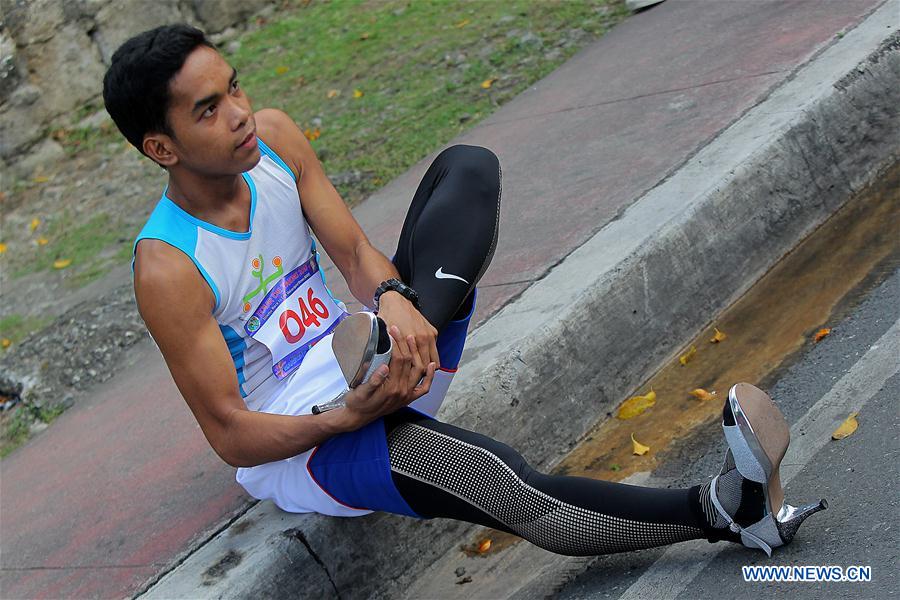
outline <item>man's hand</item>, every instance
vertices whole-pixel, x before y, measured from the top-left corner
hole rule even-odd
[[[369,380],[350,391],[346,397],[344,410],[351,425],[350,429],[356,429],[365,425],[384,415],[389,414],[407,405],[427,393],[430,389],[436,366],[434,362],[424,363],[417,348],[415,337],[411,335],[403,337],[395,325],[388,329],[394,341],[389,366],[382,365],[370,376]]]
[[[437,367],[441,367],[436,344],[437,331],[415,307],[412,303],[396,291],[391,290],[383,293],[379,299],[379,307],[378,316],[382,318],[388,327],[395,325],[403,336],[413,335],[415,339],[417,351],[424,366],[433,361]]]

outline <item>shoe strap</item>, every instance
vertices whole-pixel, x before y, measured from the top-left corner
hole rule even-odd
[[[389,364],[393,348],[393,340],[389,336],[390,347],[386,352],[374,355],[372,359],[369,367],[362,380],[362,382],[368,381],[378,367],[379,367],[383,364]]]
[[[717,497],[717,481],[720,476],[716,476],[712,481],[709,488],[710,494],[710,498],[718,512],[723,516],[728,523],[729,528],[732,532],[739,533],[742,537],[747,537],[755,543],[771,557],[772,553],[772,547],[762,539],[736,523],[724,508]]]

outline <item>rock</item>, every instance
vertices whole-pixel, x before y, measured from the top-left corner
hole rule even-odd
[[[509,23],[515,21],[516,17],[513,15],[503,15],[497,20],[498,24],[504,24]]]
[[[36,172],[52,173],[65,158],[65,152],[61,145],[51,139],[47,138],[42,140],[16,162],[12,163],[9,168],[13,175],[22,179],[31,179]],[[2,132],[2,126],[0,126],[0,132]]]
[[[464,123],[468,121],[472,118],[472,115],[468,113],[464,113],[458,117],[458,118],[459,123]]]
[[[241,46],[241,42],[238,40],[232,40],[226,44],[225,49],[227,53],[232,55],[236,53],[240,50]]]
[[[105,70],[98,48],[77,24],[67,24],[57,30],[51,39],[45,42],[28,46],[23,52],[27,60],[32,82],[42,90],[42,102],[50,116],[56,116],[67,112],[98,96],[101,92],[101,83]]]
[[[554,48],[544,54],[544,59],[548,61],[554,61],[560,58],[562,51],[558,48]]]
[[[76,128],[85,129],[96,129],[101,128],[105,124],[109,126],[113,125],[112,119],[106,111],[105,109],[100,109],[84,118],[75,125]]]
[[[529,48],[540,48],[543,46],[543,42],[541,38],[537,35],[530,31],[524,34],[518,38],[518,42],[521,46]]]
[[[37,104],[31,106],[16,104],[8,102],[0,108],[0,159],[10,162],[19,155],[21,150],[31,145],[42,136],[43,130],[41,119],[43,112]]]
[[[228,27],[247,21],[248,17],[270,4],[269,0],[192,0],[191,4],[197,17],[203,24],[208,34],[222,31]]]
[[[33,105],[42,96],[39,88],[30,84],[26,84],[18,87],[9,97],[9,101],[12,106],[19,107],[25,107]]]
[[[13,92],[20,79],[20,72],[16,60],[16,50],[14,41],[0,29],[0,103],[4,102]]]
[[[312,127],[321,127],[323,122],[321,117],[317,116],[312,118],[310,122]]]
[[[48,424],[42,421],[36,421],[30,425],[29,429],[29,433],[32,435],[44,430],[48,427]]]
[[[520,36],[522,32],[518,29],[511,29],[506,32],[505,36],[508,38],[514,38]]]
[[[454,572],[455,576],[457,577],[461,577],[466,573],[466,569],[463,567],[457,567]]]
[[[95,18],[96,26],[92,37],[99,50],[102,62],[106,65],[110,64],[112,55],[122,43],[140,32],[170,23],[188,21],[185,14],[180,10],[178,0],[115,0],[104,5],[98,10]]]

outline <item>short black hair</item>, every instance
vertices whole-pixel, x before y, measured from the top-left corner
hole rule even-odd
[[[158,132],[175,136],[167,120],[167,112],[171,101],[169,86],[171,80],[184,64],[189,54],[199,46],[216,47],[201,30],[185,24],[171,24],[145,31],[125,41],[114,53],[103,81],[103,95],[105,107],[123,136],[143,154],[142,146],[144,135],[149,132]]]

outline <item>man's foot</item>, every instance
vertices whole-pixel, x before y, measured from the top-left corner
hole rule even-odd
[[[710,541],[727,540],[742,544],[747,547],[761,549],[771,556],[772,549],[790,543],[802,522],[812,514],[828,507],[825,500],[800,507],[794,507],[784,502],[779,471],[780,464],[789,444],[789,427],[780,411],[768,395],[752,385],[741,383],[732,387],[723,408],[723,429],[729,446],[722,469],[716,478],[700,488],[700,503],[709,526],[708,534]]]

